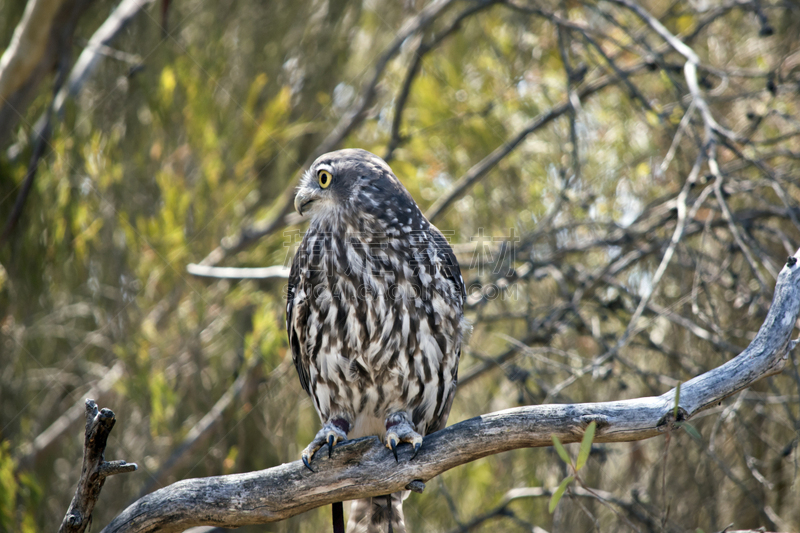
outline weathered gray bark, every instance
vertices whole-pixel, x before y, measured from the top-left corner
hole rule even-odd
[[[115,416],[112,410],[106,409],[99,410],[95,402],[88,398],[85,403],[85,412],[86,420],[83,464],[80,479],[73,499],[59,529],[59,533],[83,533],[91,523],[92,512],[98,498],[106,477],[121,473],[131,472],[137,469],[136,463],[129,464],[124,461],[114,461],[108,462],[103,459],[108,437],[115,423]]]
[[[399,465],[376,437],[364,438],[338,445],[329,459],[325,450],[314,458],[315,472],[310,472],[298,461],[257,472],[180,481],[143,497],[130,506],[104,529],[105,533],[160,531],[181,531],[191,526],[210,525],[233,527],[281,520],[316,507],[339,501],[383,495],[408,488],[421,492],[421,481],[427,481],[447,470],[489,455],[519,448],[550,446],[554,434],[564,442],[578,442],[590,421],[597,421],[596,442],[620,442],[640,440],[660,435],[672,429],[675,394],[674,389],[660,396],[601,403],[529,406],[483,415],[454,425],[426,437],[424,446],[413,461],[409,447],[401,446]],[[799,250],[779,274],[772,305],[764,323],[750,346],[730,361],[683,384],[681,389],[677,421],[688,419],[763,378],[780,372],[797,341],[790,340],[800,309],[800,254]]]

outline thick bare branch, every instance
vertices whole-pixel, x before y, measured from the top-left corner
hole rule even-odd
[[[382,495],[404,489],[416,480],[426,481],[452,468],[486,456],[518,448],[550,446],[554,434],[564,442],[578,442],[589,422],[597,422],[596,442],[624,442],[652,438],[673,428],[674,389],[659,396],[598,403],[529,406],[492,413],[461,422],[427,437],[425,445],[415,459],[410,461],[411,449],[402,449],[400,465],[396,464],[390,451],[374,437],[360,439],[338,446],[329,460],[324,452],[315,457],[316,472],[310,472],[298,461],[257,472],[181,481],[144,497],[129,507],[104,529],[105,533],[160,531],[179,531],[198,524],[235,527],[281,520],[319,506],[339,501]],[[763,378],[781,372],[794,345],[791,338],[800,308],[800,253],[799,249],[779,274],[773,302],[764,323],[748,348],[730,361],[683,384],[677,418],[684,421]]]

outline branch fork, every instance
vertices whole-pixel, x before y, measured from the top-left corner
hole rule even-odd
[[[59,529],[59,533],[83,533],[91,523],[91,515],[106,478],[113,475],[135,471],[138,466],[134,463],[128,463],[124,460],[104,461],[104,454],[109,435],[115,424],[115,414],[108,408],[98,409],[96,402],[89,398],[85,402],[85,432],[83,464],[80,479],[73,499]]]

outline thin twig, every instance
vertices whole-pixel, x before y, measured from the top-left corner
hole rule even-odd
[[[513,151],[531,134],[568,112],[573,105],[568,101],[551,108],[548,112],[541,114],[535,118],[515,136],[505,142],[471,168],[458,180],[454,184],[448,193],[440,197],[427,211],[425,215],[429,220],[434,221],[456,200],[460,198],[470,188],[484,177],[504,158]],[[584,100],[594,94],[620,81],[618,77],[606,76],[587,86],[578,93],[578,99]],[[622,71],[626,77],[640,71],[647,66],[642,62]]]

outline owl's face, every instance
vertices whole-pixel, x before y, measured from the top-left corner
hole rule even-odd
[[[352,215],[362,212],[375,212],[387,207],[399,197],[411,199],[408,193],[383,160],[370,152],[359,149],[345,149],[321,155],[302,176],[295,199],[295,208],[300,215],[310,215],[313,221],[319,217],[340,215],[343,210]]]

